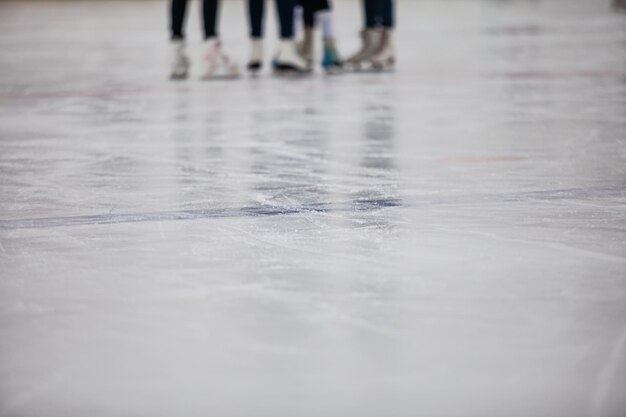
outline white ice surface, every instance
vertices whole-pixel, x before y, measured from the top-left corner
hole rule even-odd
[[[397,43],[400,63],[396,73],[280,80],[269,75],[233,82],[201,82],[197,4],[188,19],[194,76],[181,84],[167,81],[166,2],[0,2],[0,415],[4,417],[169,417],[173,416],[260,417],[625,417],[626,413],[626,18],[605,0],[486,1],[403,0],[399,2]],[[228,1],[223,10],[222,34],[230,53],[243,63],[248,50],[242,1]],[[336,1],[340,48],[345,55],[356,48],[359,12],[357,0]]]

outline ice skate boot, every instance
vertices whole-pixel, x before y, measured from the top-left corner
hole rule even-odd
[[[187,78],[189,70],[190,64],[189,60],[185,52],[185,41],[181,39],[171,40],[172,54],[172,64],[170,76],[171,80],[182,80]]]
[[[251,54],[250,59],[248,63],[247,68],[250,73],[254,75],[258,74],[261,70],[263,65],[263,40],[260,38],[252,38],[251,43]]]
[[[384,28],[380,48],[371,58],[372,69],[377,71],[392,70],[395,65],[395,58],[393,42],[393,30],[390,28]]]
[[[274,71],[276,75],[301,75],[310,72],[304,59],[298,54],[295,42],[290,39],[285,39],[280,41],[280,44],[278,52],[273,62]]]
[[[324,42],[324,49],[322,62],[322,66],[328,74],[337,74],[342,72],[343,68],[343,62],[337,50],[334,39],[325,39]]]
[[[231,61],[231,59],[223,52],[220,39],[213,38],[206,41],[206,52],[205,57],[206,69],[202,78],[205,80],[222,79],[234,79],[239,77],[240,73],[237,64]]]
[[[345,68],[354,71],[359,71],[371,68],[371,57],[380,49],[382,38],[382,30],[369,28],[362,31],[361,34],[362,44],[360,50],[346,60]]]
[[[299,54],[306,62],[308,69],[312,71],[313,65],[314,43],[314,29],[310,27],[305,27],[303,33],[304,33],[303,40],[297,44],[297,49]]]

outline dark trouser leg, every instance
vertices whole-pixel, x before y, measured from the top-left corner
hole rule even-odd
[[[376,14],[377,10],[377,0],[363,0],[364,9],[365,23],[366,28],[372,28],[376,27],[377,23],[377,18]]]
[[[379,0],[381,9],[380,10],[381,21],[382,25],[386,28],[393,28],[395,23],[394,21],[393,4],[393,0]]]
[[[326,10],[330,10],[331,8],[330,4],[329,4],[328,0],[310,0],[316,12],[319,11]]]
[[[304,20],[305,26],[309,27],[313,27],[315,23],[314,17],[317,12],[325,10],[330,10],[330,6],[327,0],[302,0],[303,7],[304,11]]]
[[[171,39],[183,39],[184,37],[183,27],[185,18],[187,4],[187,0],[172,0],[170,5],[171,31]]]
[[[263,38],[263,24],[264,12],[265,0],[248,0],[249,21],[250,29],[250,33],[251,37],[258,38]]]
[[[307,27],[313,27],[315,22],[314,21],[314,17],[315,11],[308,2],[305,1],[303,5],[303,17],[304,25]]]
[[[218,4],[218,0],[203,0],[203,19],[205,35],[205,39],[211,38],[217,36]]]
[[[280,23],[280,35],[281,39],[286,39],[293,38],[294,32],[294,20],[293,22],[295,4],[295,0],[276,0],[276,5],[278,10],[278,14]]]

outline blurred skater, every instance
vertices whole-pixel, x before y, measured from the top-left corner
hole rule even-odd
[[[280,41],[278,50],[273,61],[273,67],[276,73],[305,73],[309,71],[306,62],[298,53],[294,37],[294,11],[296,0],[276,0],[276,6],[278,13],[279,23],[280,27],[279,32]],[[248,68],[251,72],[255,73],[262,69],[263,61],[263,28],[265,8],[265,0],[248,0],[249,19],[251,42],[251,56],[248,64]]]
[[[206,66],[203,77],[205,79],[224,77],[234,78],[239,76],[238,66],[224,53],[217,29],[219,0],[202,0],[202,11],[204,27],[205,51],[204,61]],[[171,74],[171,79],[187,79],[190,65],[189,59],[185,51],[186,46],[184,30],[185,18],[188,0],[171,0],[170,11],[171,46],[173,51],[173,56]]]
[[[321,64],[324,69],[330,73],[335,73],[341,71],[343,64],[336,46],[332,8],[328,0],[298,0],[298,4],[296,8],[296,17],[297,21],[302,20],[303,24],[303,39],[298,45],[298,49],[301,55],[306,61],[310,69],[313,65],[314,45],[314,30],[317,25],[321,26],[323,41],[323,56]]]
[[[361,33],[362,44],[359,50],[353,55],[347,59],[346,66],[356,71],[364,69],[382,70],[394,68],[395,62],[395,56],[393,42],[393,32],[395,24],[394,19],[394,9],[393,0],[363,0],[364,14],[364,27]]]

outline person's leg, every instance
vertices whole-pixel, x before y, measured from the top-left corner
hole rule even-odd
[[[310,28],[314,27],[315,22],[314,18],[316,10],[314,6],[310,0],[305,0],[302,2],[303,12],[303,20],[304,26]]]
[[[297,0],[296,5],[295,22],[296,28],[299,28],[300,19],[302,22],[302,31],[301,40],[298,44],[298,53],[306,60],[308,68],[312,69],[313,62],[314,44],[315,8],[314,0]],[[294,33],[294,37],[300,36],[298,32]]]
[[[296,44],[294,40],[294,11],[296,0],[276,0],[276,4],[277,8],[280,25],[279,37],[280,36],[279,50],[273,62],[274,68],[277,72],[288,72],[303,73],[309,70],[305,59],[302,58],[298,52]]]
[[[187,5],[187,0],[172,0],[170,6],[170,21],[171,39],[184,39],[184,33],[183,28],[184,24]]]
[[[250,36],[253,38],[263,38],[263,26],[264,12],[265,0],[248,0],[248,11],[250,30]]]
[[[249,24],[251,41],[250,54],[250,58],[247,66],[249,71],[256,73],[261,70],[263,58],[263,46],[264,24],[265,0],[248,0],[248,20]]]
[[[324,10],[316,13],[316,23],[321,27],[323,39],[335,39],[334,29],[333,15],[330,10]]]
[[[316,11],[315,14],[315,25],[321,28],[323,39],[323,51],[322,66],[327,72],[332,73],[338,72],[342,69],[343,61],[338,52],[335,39],[332,10],[328,0],[312,0],[315,4]]]
[[[187,0],[171,0],[170,6],[170,10],[171,64],[170,78],[178,80],[187,79],[189,68],[189,60],[185,51],[185,37],[183,28],[184,26],[187,2]]]
[[[205,60],[206,68],[203,79],[221,78],[226,77],[231,78],[239,76],[239,70],[237,64],[231,60],[225,52],[218,34],[217,27],[219,16],[219,0],[203,0],[202,13],[204,25],[205,45]]]
[[[381,22],[384,28],[393,28],[395,23],[394,19],[393,0],[378,0],[381,4],[381,11],[380,9],[381,17]]]
[[[378,4],[378,12],[382,28],[381,32],[382,34],[380,46],[371,59],[373,68],[378,70],[391,69],[395,66],[395,58],[393,38],[393,29],[394,25],[392,0],[377,0]]]
[[[330,5],[328,0],[303,0],[304,10],[304,22],[307,27],[314,27],[316,24],[316,20],[315,16],[320,12],[325,11],[330,11],[331,9]]]
[[[329,23],[330,6],[327,0],[298,0],[297,4],[301,6],[302,11],[301,16],[304,28],[302,40],[298,45],[298,49],[301,56],[307,61],[307,64],[311,70],[314,58],[314,30],[316,26],[321,25],[324,33],[324,40],[328,39],[327,34]],[[298,19],[298,13],[296,13],[296,19]]]
[[[365,27],[371,29],[375,28],[377,24],[377,0],[363,0],[364,14],[364,19]]]
[[[218,36],[217,32],[218,10],[218,0],[203,0],[203,4],[202,11],[203,15],[204,31],[205,39],[214,38]]]
[[[295,0],[276,0],[276,3],[280,25],[280,30],[279,35],[281,39],[289,39],[293,38],[294,32],[294,16]]]
[[[363,0],[364,28],[360,34],[362,42],[361,47],[358,51],[348,58],[347,63],[347,67],[357,71],[370,66],[372,56],[380,49],[382,42],[382,30],[378,29],[381,23],[380,10],[380,0]]]

